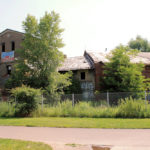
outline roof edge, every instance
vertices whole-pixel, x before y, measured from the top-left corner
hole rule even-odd
[[[85,49],[84,54],[84,55],[87,60],[89,58],[91,63],[92,63],[92,65],[95,63],[93,58],[89,55],[89,54]],[[88,58],[87,58],[87,57],[88,57]]]
[[[8,29],[3,30],[0,34],[0,36],[4,34],[9,31],[12,32],[16,32],[21,34],[25,34],[22,32],[18,31],[7,28]]]
[[[85,70],[93,70],[95,68],[88,68],[82,69],[84,68],[80,68],[76,69],[68,69],[70,70],[66,69],[58,69],[59,72],[63,72],[72,71]]]

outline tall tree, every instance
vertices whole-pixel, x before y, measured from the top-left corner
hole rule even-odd
[[[130,40],[128,44],[128,46],[132,49],[136,49],[143,52],[150,52],[150,44],[147,39],[145,39],[138,35],[135,40],[133,39]]]
[[[53,93],[57,91],[62,91],[63,87],[70,85],[70,81],[69,80],[70,74],[61,74],[57,71],[58,67],[63,63],[64,57],[63,53],[59,51],[59,48],[62,48],[64,45],[62,41],[61,35],[63,31],[63,29],[61,29],[59,25],[60,23],[60,19],[58,14],[53,11],[50,13],[46,12],[44,16],[43,16],[38,23],[37,19],[34,16],[28,15],[26,19],[23,23],[23,27],[25,32],[25,35],[24,40],[22,44],[22,49],[18,50],[19,57],[14,71],[11,78],[7,83],[7,87],[14,87],[19,86],[22,84],[28,85],[35,88],[41,88],[49,92],[49,93]]]
[[[123,92],[129,92],[144,91],[147,87],[147,83],[145,82],[146,80],[142,74],[143,69],[144,65],[140,63],[139,64],[135,64],[130,62],[130,57],[135,57],[137,53],[135,50],[131,50],[127,47],[120,46],[112,51],[111,54],[108,55],[108,58],[109,62],[105,64],[104,77],[100,80],[101,90],[104,91]]]
[[[74,76],[73,75],[71,79],[70,77],[71,81],[71,85],[65,88],[64,90],[66,94],[73,94],[71,93],[77,94],[81,94],[82,93],[81,84],[79,80]]]

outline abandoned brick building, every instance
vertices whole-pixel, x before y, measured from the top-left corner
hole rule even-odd
[[[59,69],[59,73],[60,72],[72,71],[76,77],[80,80],[81,86],[83,93],[87,96],[92,95],[95,90],[99,90],[99,79],[103,74],[103,70],[104,64],[108,61],[106,58],[106,54],[100,52],[86,51],[85,51],[83,56],[74,57],[68,58],[65,59],[65,61]],[[3,88],[5,82],[9,77],[11,74],[12,69],[13,71],[13,66],[17,57],[17,55],[14,50],[21,48],[21,43],[24,37],[24,34],[20,32],[8,29],[7,29],[0,33],[0,56],[1,54],[0,61],[0,88]],[[143,70],[143,74],[146,78],[150,77],[150,52],[140,52],[136,57],[131,59],[132,62],[135,63],[143,62],[145,65],[145,69]]]
[[[17,53],[16,55],[15,50],[21,48],[21,43],[23,39],[24,34],[20,32],[8,29],[4,30],[4,31],[0,33],[0,57],[1,55],[0,60],[0,89],[4,87],[4,84],[7,79],[8,79],[11,74],[11,72],[13,68],[14,62],[15,64],[15,60],[17,57]]]
[[[100,86],[99,88],[100,82],[100,77],[103,76],[104,66],[105,63],[109,61],[106,58],[106,54],[100,52],[86,51],[85,51],[83,56],[68,58],[67,57],[63,65],[59,70],[60,72],[63,71],[73,71],[74,75],[79,79],[81,83],[81,87],[83,91],[83,94],[85,94],[85,96],[89,96],[96,90],[100,90]],[[131,62],[135,63],[139,63],[141,62],[145,64],[145,69],[143,70],[143,74],[146,78],[150,78],[150,52],[139,52],[137,56],[131,59]]]

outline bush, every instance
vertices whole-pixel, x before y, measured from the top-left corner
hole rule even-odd
[[[18,87],[11,90],[12,95],[14,98],[15,104],[16,102],[15,107],[15,116],[20,117],[24,117],[29,116],[32,112],[36,110],[38,106],[38,99],[41,94],[41,91],[39,89],[35,89],[25,86],[21,86],[23,87]]]

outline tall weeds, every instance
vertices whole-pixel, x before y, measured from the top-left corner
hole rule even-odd
[[[144,100],[138,100],[130,98],[128,100],[128,98],[124,100],[121,100],[119,106],[118,105],[118,110],[116,116],[116,117],[127,118],[149,118],[150,116],[150,104],[148,104],[148,102]]]
[[[14,105],[6,102],[0,102],[0,117],[13,117],[15,112],[15,110]]]
[[[73,108],[72,106],[72,102],[68,100],[58,104],[57,106],[49,107],[40,108],[32,114],[35,117],[40,117],[44,116],[49,117],[82,117],[99,118],[105,117],[110,118],[114,118],[116,115],[117,108],[115,107],[108,107],[104,105],[93,106],[93,103],[89,102],[81,102],[77,103]]]
[[[93,102],[81,102],[77,103],[73,108],[72,106],[72,102],[69,100],[67,100],[61,103],[58,103],[56,106],[44,105],[44,107],[39,106],[37,110],[34,111],[31,115],[31,117],[80,117],[99,118],[150,118],[150,103],[149,105],[148,101],[142,100],[138,100],[130,98],[123,100],[121,100],[118,106],[108,107],[107,104],[101,103],[103,104],[97,103],[93,104]],[[0,117],[13,117],[14,115],[15,110],[14,106],[9,104],[5,102],[1,102],[0,105]]]

